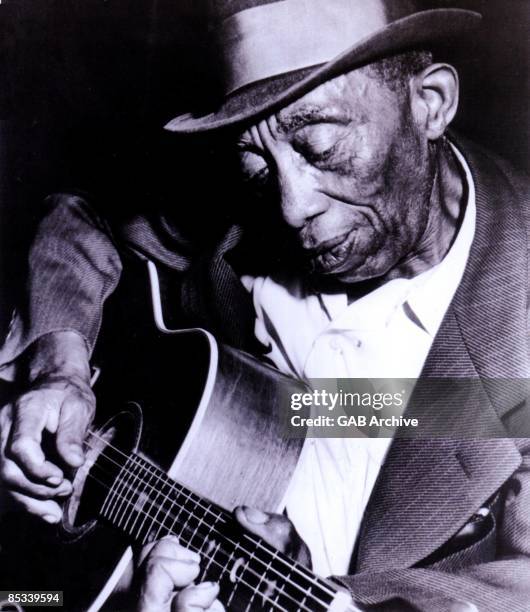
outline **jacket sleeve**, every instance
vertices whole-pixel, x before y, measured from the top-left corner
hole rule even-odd
[[[466,610],[476,610],[480,612],[497,612],[504,609],[513,612],[527,612],[530,608],[530,439],[515,440],[522,457],[522,464],[505,485],[507,491],[495,535],[496,557],[481,563],[453,565],[450,569],[433,566],[405,568],[361,573],[336,579],[352,592],[355,601],[362,609],[377,612],[423,611],[430,612],[442,612]],[[473,606],[468,608],[457,607],[464,603]],[[459,557],[465,558],[465,549]]]
[[[122,266],[119,255],[107,226],[81,197],[69,194],[56,194],[46,198],[46,213],[38,229],[29,253],[26,286],[22,300],[13,315],[6,340],[0,351],[0,377],[10,379],[15,375],[15,359],[39,337],[52,332],[67,330],[77,331],[84,339],[91,352],[101,324],[103,303],[116,287],[120,277]]]

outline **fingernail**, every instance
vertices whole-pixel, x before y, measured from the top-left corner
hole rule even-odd
[[[264,524],[268,519],[268,515],[265,513],[257,509],[244,506],[243,508],[245,515],[250,522],[257,524]]]
[[[70,495],[72,492],[72,488],[69,484],[68,486],[62,489],[57,492],[57,495],[63,497]]]
[[[53,477],[49,477],[46,482],[50,484],[51,485],[56,486],[58,485],[62,482],[62,478],[57,476],[51,476]]]
[[[70,452],[73,458],[79,461],[84,461],[84,454],[82,449],[80,445],[76,444],[71,444],[69,447]]]
[[[43,516],[43,520],[50,524],[55,524],[59,522],[60,518],[54,515],[52,515],[48,514],[48,515]]]

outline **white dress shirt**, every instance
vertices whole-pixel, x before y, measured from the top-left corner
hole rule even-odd
[[[474,235],[476,210],[474,184],[468,165],[457,149],[453,148],[467,179],[468,199],[463,222],[453,245],[441,263],[411,279],[394,279],[349,305],[346,294],[320,295],[310,292],[299,278],[243,277],[242,282],[252,294],[256,312],[255,335],[262,343],[270,347],[269,357],[282,372],[307,380],[313,378],[418,378],[438,329],[463,275]],[[287,513],[311,551],[314,571],[322,575],[346,575],[364,511],[392,439],[342,438],[308,438],[286,496],[285,505]]]

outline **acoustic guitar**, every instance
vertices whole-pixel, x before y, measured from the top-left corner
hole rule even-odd
[[[304,441],[286,437],[284,427],[290,393],[304,391],[303,385],[242,352],[218,343],[210,333],[200,329],[161,334],[143,360],[133,359],[129,362],[144,364],[129,372],[126,393],[113,378],[102,375],[95,387],[99,414],[115,414],[106,423],[90,432],[86,440],[87,463],[74,475],[74,493],[66,504],[61,532],[38,521],[14,512],[0,523],[3,545],[0,555],[1,589],[61,590],[64,596],[65,611],[130,610],[130,603],[119,604],[119,598],[108,599],[133,559],[131,543],[144,544],[169,534],[176,534],[182,543],[202,556],[200,579],[220,582],[220,599],[228,610],[313,611],[330,610],[336,612],[356,610],[347,594],[339,585],[318,576],[238,526],[230,514],[235,506],[243,504],[278,513]],[[158,328],[165,330],[163,320],[157,320]]]

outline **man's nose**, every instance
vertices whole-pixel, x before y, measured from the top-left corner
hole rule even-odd
[[[311,175],[301,170],[284,170],[279,173],[278,180],[279,193],[282,215],[286,223],[295,229],[299,229],[303,227],[313,218],[325,212],[329,205],[326,196],[318,190]]]

